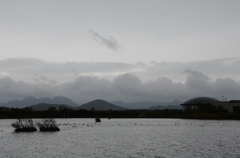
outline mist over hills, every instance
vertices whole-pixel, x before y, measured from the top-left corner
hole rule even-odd
[[[115,110],[136,109],[146,109],[150,110],[159,109],[181,109],[181,105],[180,107],[181,102],[179,101],[167,102],[137,102],[125,103],[121,101],[115,101],[110,103],[104,100],[99,99],[86,103],[82,105],[79,105],[71,100],[71,99],[61,96],[57,96],[53,98],[47,98],[49,97],[41,98],[37,99],[37,98],[30,96],[21,100],[12,100],[6,103],[0,103],[0,106],[4,107],[17,108],[22,108],[29,107],[33,109],[34,110],[47,110],[51,107],[55,107],[57,109],[60,107],[62,107],[74,109],[84,109],[89,110],[93,108],[96,110],[111,110],[109,109]]]
[[[158,109],[162,107],[163,108],[169,109],[167,108],[172,106],[176,106],[176,108],[181,108],[180,104],[183,102],[179,101],[175,100],[176,101],[168,102],[135,102],[125,103],[121,101],[115,101],[110,103],[123,107],[130,109],[149,109],[154,108]]]

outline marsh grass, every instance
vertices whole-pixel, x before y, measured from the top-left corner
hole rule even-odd
[[[15,132],[30,132],[37,131],[37,128],[36,128],[34,123],[32,119],[18,119],[16,122],[11,124],[11,127],[12,125],[15,129]]]
[[[57,124],[55,120],[56,119],[49,118],[46,118],[42,119],[40,121],[36,122],[36,124],[40,131],[60,131],[60,129]]]

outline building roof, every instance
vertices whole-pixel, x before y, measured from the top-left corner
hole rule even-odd
[[[203,103],[220,102],[219,101],[219,100],[213,98],[207,97],[196,97],[198,98],[193,98],[189,100],[188,100],[181,104],[182,105],[197,105]]]

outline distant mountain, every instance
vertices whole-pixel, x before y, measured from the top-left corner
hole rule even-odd
[[[53,104],[62,104],[74,107],[80,106],[79,105],[75,103],[71,100],[68,98],[60,96],[57,96],[51,99],[52,98],[44,98],[36,99],[35,97],[29,96],[31,97],[28,97],[22,100],[13,100],[6,103],[0,103],[0,106],[9,107],[18,108],[22,108],[27,107],[32,105],[36,105],[40,103]]]
[[[152,106],[147,109],[148,110],[156,110],[159,109],[157,110],[171,109],[181,109],[183,108],[179,105],[172,105],[164,106],[160,105],[158,106]]]
[[[85,109],[89,110],[93,108],[96,110],[123,110],[127,109],[119,106],[117,106],[115,105],[110,103],[103,100],[96,100],[92,101],[88,103],[84,104],[77,108],[80,109]]]
[[[57,96],[52,99],[52,104],[63,104],[74,107],[80,106],[74,102],[70,99],[65,97],[59,96]]]
[[[176,105],[177,106],[181,104],[183,102],[179,101],[175,100],[176,101],[168,102],[135,102],[125,103],[121,101],[115,101],[110,103],[123,107],[130,109],[147,109],[154,106],[158,106],[160,105],[165,106],[174,105],[174,106]]]
[[[52,104],[40,103],[40,104],[29,106],[31,108],[35,111],[45,111],[49,109],[51,107],[53,107],[57,109],[55,110],[59,110],[59,108],[72,108],[72,107],[62,104],[63,105],[57,104]]]

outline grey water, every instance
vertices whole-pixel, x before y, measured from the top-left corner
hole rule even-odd
[[[0,120],[0,158],[77,158],[75,157],[83,158],[147,158],[184,158],[188,157],[205,158],[240,158],[240,121],[196,120],[172,119],[102,119],[102,122],[95,124],[94,119],[55,119],[60,125],[61,132],[45,132],[15,133],[14,128],[9,125],[17,120],[11,119]]]

